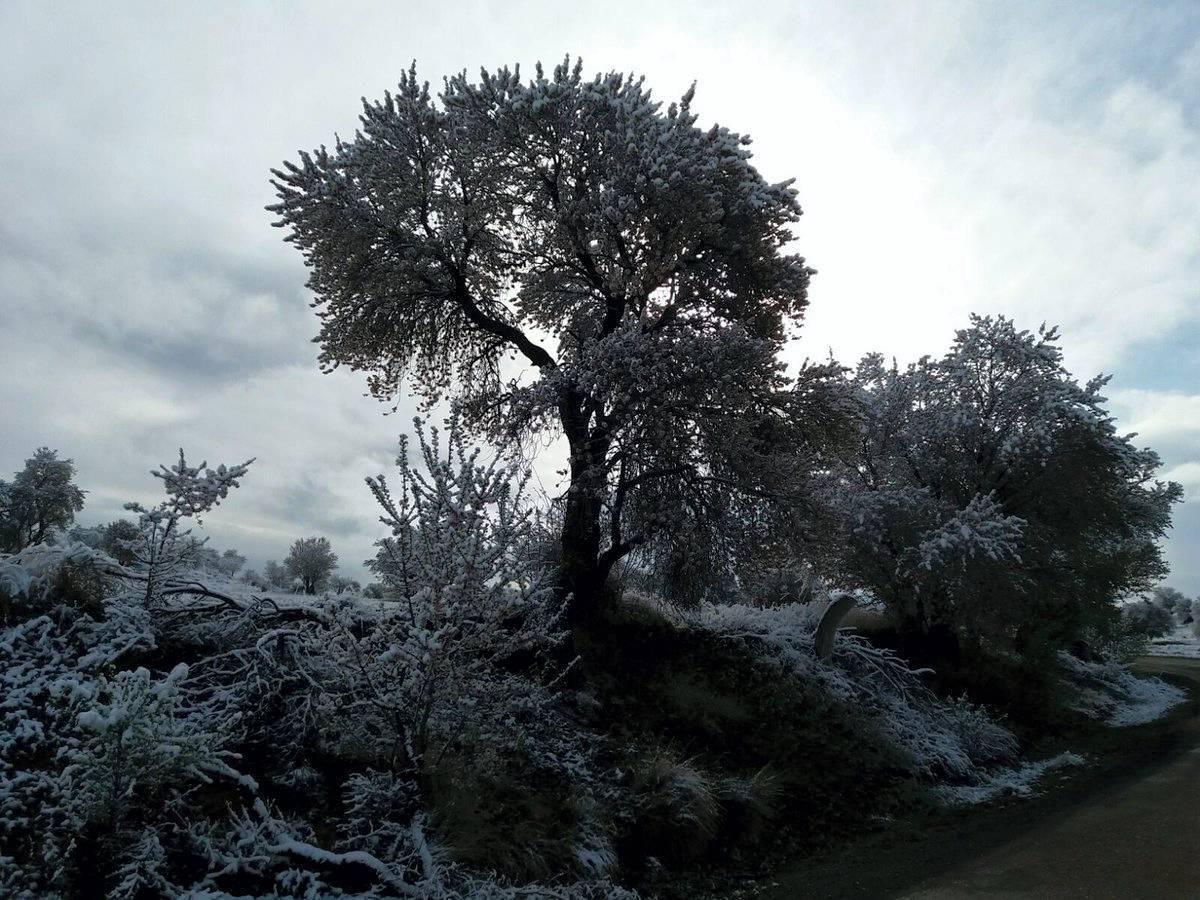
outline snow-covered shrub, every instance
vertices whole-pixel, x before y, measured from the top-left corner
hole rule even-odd
[[[15,554],[0,554],[0,624],[44,612],[58,604],[88,611],[96,618],[102,617],[101,602],[114,586],[110,570],[114,563],[103,553],[58,531],[51,532],[43,542],[27,546]]]
[[[399,485],[395,493],[382,475],[367,481],[383,512],[382,520],[392,531],[384,561],[375,564],[391,601],[369,631],[361,636],[341,627],[332,650],[345,656],[347,672],[359,683],[353,688],[366,702],[361,713],[384,733],[391,733],[399,752],[418,768],[444,755],[473,732],[491,748],[514,747],[528,736],[526,723],[538,720],[540,707],[549,708],[553,695],[527,673],[562,638],[550,572],[529,569],[532,515],[522,502],[523,477],[500,458],[481,465],[479,452],[468,449],[452,421],[443,457],[440,432],[415,424],[424,472],[411,468],[405,441],[397,458]]]
[[[119,851],[120,864],[116,871],[116,882],[108,896],[114,900],[135,900],[149,896],[168,897],[182,894],[181,888],[169,878],[167,853],[155,827],[146,827],[137,836],[128,838],[126,846]]]
[[[42,615],[0,630],[0,856],[7,861],[9,881],[38,896],[53,896],[81,877],[101,844],[118,853],[126,834],[119,829],[131,807],[153,820],[169,805],[179,811],[179,800],[187,786],[232,773],[212,727],[200,725],[195,709],[185,712],[176,690],[186,671],[182,668],[161,680],[153,680],[147,669],[119,670],[110,678],[105,672],[154,648],[155,638],[138,595],[127,593],[104,599],[104,619],[72,607],[56,604],[52,615]],[[54,601],[53,587],[43,599]]]
[[[225,748],[226,738],[217,727],[234,725],[210,714],[211,710],[191,708],[180,689],[188,674],[188,666],[179,663],[163,679],[155,679],[145,667],[119,672],[111,679],[103,675],[79,691],[88,695],[76,720],[83,733],[63,773],[73,800],[73,810],[85,822],[100,824],[110,831],[120,829],[130,808],[138,802],[164,803],[164,793],[176,800],[188,783],[209,782],[215,775],[241,782],[244,778],[229,765],[235,754]]]
[[[650,748],[636,755],[632,771],[631,788],[635,810],[637,841],[664,862],[679,863],[696,859],[705,852],[720,826],[723,813],[720,795],[721,785],[716,777],[704,771],[694,759],[686,759],[666,746]]]
[[[402,444],[396,490],[381,476],[367,481],[393,534],[382,543],[374,565],[388,598],[365,629],[345,620],[350,608],[335,616],[327,650],[344,679],[333,692],[338,752],[352,754],[373,746],[375,762],[397,766],[420,784],[433,819],[458,855],[529,878],[570,868],[577,849],[599,831],[587,816],[594,745],[563,712],[551,685],[562,673],[548,662],[563,635],[551,571],[531,568],[538,536],[532,515],[521,499],[525,478],[501,457],[485,464],[465,444],[452,419],[447,438],[416,423],[421,471],[410,466],[406,444]],[[538,816],[539,792],[529,793],[530,783],[559,795],[553,817]]]
[[[995,716],[984,707],[971,702],[965,697],[946,701],[946,713],[967,754],[975,763],[987,765],[1010,762],[1017,758],[1020,746],[1013,734],[996,720]]]
[[[389,601],[370,603],[353,593],[303,602],[254,595],[245,582],[217,581],[188,568],[190,541],[179,522],[228,493],[243,469],[199,471],[183,464],[167,472],[169,502],[142,514],[141,555],[127,568],[80,543],[56,539],[0,559],[5,615],[0,635],[0,893],[23,900],[97,894],[126,898],[271,896],[303,898],[402,896],[447,900],[472,897],[632,898],[605,878],[616,863],[605,806],[610,785],[596,760],[600,740],[569,718],[555,691],[558,605],[544,575],[528,565],[528,518],[508,464],[483,465],[453,436],[447,457],[421,435],[426,475],[403,468],[396,496],[381,478],[371,483],[401,541]],[[556,883],[523,887],[486,875],[498,867],[521,881],[540,874]],[[94,591],[81,603],[80,573],[95,573]],[[465,856],[486,865],[471,869],[454,860]],[[288,797],[286,816],[271,800]]]

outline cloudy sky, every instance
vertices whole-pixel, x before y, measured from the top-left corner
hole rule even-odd
[[[83,522],[111,520],[127,499],[155,499],[150,470],[181,447],[212,462],[259,458],[242,488],[208,522],[215,547],[238,546],[258,565],[300,535],[327,534],[354,575],[381,531],[361,478],[388,469],[408,415],[384,416],[358,376],[320,376],[301,260],[270,225],[268,168],[354,128],[360,96],[378,97],[411,61],[434,83],[452,71],[581,55],[588,70],[637,70],[668,100],[698,80],[696,112],[754,136],[759,166],[772,181],[795,175],[805,213],[798,246],[817,269],[801,353],[852,360],[874,348],[908,359],[942,351],[969,311],[1006,313],[1028,328],[1047,320],[1063,326],[1068,363],[1078,376],[1113,372],[1109,396],[1121,423],[1163,454],[1168,474],[1190,489],[1168,548],[1176,585],[1193,594],[1200,585],[1200,4],[1183,2],[784,2],[590,3],[52,3],[5,0],[0,18],[0,476],[15,470],[35,446],[48,445],[75,459],[89,499]]]

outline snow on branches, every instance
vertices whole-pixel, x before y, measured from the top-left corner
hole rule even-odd
[[[565,637],[558,623],[562,604],[556,599],[551,572],[531,568],[533,534],[531,510],[522,502],[525,475],[500,458],[481,464],[479,450],[469,450],[454,418],[443,446],[441,433],[415,422],[421,471],[409,464],[407,440],[401,442],[396,493],[382,475],[366,479],[382,510],[381,522],[392,530],[372,564],[392,608],[364,638],[342,629],[337,646],[344,652],[368,717],[378,714],[380,731],[393,734],[409,764],[422,768],[437,762],[463,734],[466,720],[487,731],[482,741],[492,747],[514,749],[551,706],[552,694],[534,680],[505,670],[516,659],[525,667],[551,650]]]
[[[863,359],[851,380],[858,397],[860,429],[857,451],[825,479],[824,496],[842,525],[845,550],[832,550],[843,578],[871,590],[888,604],[904,627],[919,629],[948,623],[961,632],[1020,644],[1033,631],[1060,647],[1089,627],[1110,621],[1115,599],[1150,587],[1166,570],[1158,543],[1169,526],[1171,505],[1181,497],[1179,485],[1154,480],[1160,462],[1154,451],[1136,448],[1130,435],[1119,435],[1099,393],[1107,379],[1100,376],[1081,386],[1064,367],[1056,329],[1018,330],[1009,319],[973,316],[969,327],[959,331],[949,352],[939,360],[925,358],[903,370],[874,354]]]
[[[184,451],[180,449],[178,463],[168,468],[165,464],[151,474],[162,481],[166,499],[152,508],[136,502],[127,503],[124,508],[138,514],[138,537],[122,542],[133,559],[133,568],[145,577],[145,601],[149,603],[159,599],[166,583],[190,563],[189,554],[196,545],[189,540],[190,530],[179,530],[183,519],[192,518],[198,520],[228,496],[229,491],[237,487],[254,460],[230,467],[221,464],[215,469],[208,468],[205,461],[194,467],[187,464]]]
[[[636,549],[664,539],[681,518],[717,532],[732,503],[705,503],[705,495],[769,497],[737,465],[773,446],[777,455],[808,442],[778,355],[806,308],[810,267],[789,249],[800,210],[791,182],[767,183],[752,165],[748,139],[719,126],[702,131],[692,110],[693,90],[664,110],[639,78],[615,72],[584,79],[581,65],[565,62],[526,81],[517,70],[483,71],[477,83],[455,74],[436,98],[411,69],[382,101],[365,102],[355,139],[309,153],[273,172],[278,202],[269,208],[307,262],[321,326],[321,365],[365,371],[373,394],[391,400],[405,382],[430,402],[450,391],[461,404],[464,424],[494,435],[554,428],[563,433],[570,455],[561,534],[562,584],[573,622],[593,615],[613,565]],[[526,371],[507,380],[501,363],[515,356]],[[711,541],[693,555],[720,555],[722,543]]]

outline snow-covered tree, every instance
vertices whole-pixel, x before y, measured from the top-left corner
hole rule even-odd
[[[126,519],[117,519],[103,527],[103,534],[99,547],[115,560],[123,565],[131,565],[134,561],[133,555],[129,549],[129,542],[137,539],[139,535],[138,525]]]
[[[83,509],[85,492],[74,484],[75,467],[72,459],[58,459],[58,451],[42,447],[26,460],[24,469],[16,473],[11,483],[0,481],[0,551],[17,552],[27,546],[44,541],[53,529],[68,529],[73,522],[75,513]]]
[[[1167,611],[1179,625],[1190,623],[1192,618],[1191,613],[1192,601],[1178,590],[1167,585],[1158,585],[1151,590],[1149,598],[1151,602]]]
[[[722,550],[717,522],[794,485],[811,460],[794,462],[827,421],[821,389],[831,369],[809,366],[796,382],[787,377],[778,354],[803,313],[811,269],[789,249],[800,210],[790,182],[768,183],[750,163],[749,139],[722,127],[698,128],[690,91],[664,110],[640,79],[614,72],[587,80],[568,61],[525,82],[516,69],[450,77],[437,99],[410,69],[394,94],[364,105],[359,133],[274,172],[279,202],[271,207],[306,261],[320,321],[321,366],[366,371],[373,394],[392,399],[405,381],[429,402],[451,393],[461,402],[465,425],[503,439],[551,428],[566,439],[568,462],[559,552],[564,590],[574,593],[573,616],[594,612],[608,571],[635,548],[661,544],[655,555],[709,556]],[[685,531],[705,538],[680,542]]]
[[[296,540],[292,545],[284,564],[290,574],[300,581],[304,593],[311,595],[324,587],[333,571],[337,567],[338,557],[333,551],[329,540],[324,537],[311,537]]]
[[[216,568],[223,574],[232,577],[238,573],[246,563],[246,558],[235,550],[231,549],[227,549],[220,556],[216,563]]]
[[[196,551],[204,545],[192,536],[190,530],[181,527],[185,519],[200,521],[202,516],[218,505],[240,483],[253,459],[235,466],[220,465],[215,469],[208,468],[206,461],[195,467],[187,465],[184,453],[180,448],[178,463],[168,468],[165,464],[151,474],[162,481],[167,498],[155,507],[148,507],[136,502],[127,503],[124,508],[139,515],[137,536],[121,543],[132,557],[132,566],[142,574],[145,580],[145,598],[148,603],[157,600],[172,578],[184,569],[196,565]]]
[[[854,376],[863,420],[858,451],[827,485],[831,505],[840,510],[845,541],[844,570],[886,602],[904,626],[919,630],[947,623],[963,634],[1007,639],[1020,647],[1035,639],[1053,645],[1076,635],[1083,626],[1112,620],[1115,600],[1147,589],[1166,572],[1158,542],[1170,525],[1170,508],[1182,495],[1178,485],[1154,480],[1160,457],[1118,433],[1100,392],[1108,379],[1099,377],[1082,386],[1064,369],[1057,330],[1021,331],[1009,319],[973,316],[942,360],[925,359],[903,370],[875,355],[863,359]]]
[[[285,566],[273,560],[269,560],[264,564],[263,575],[269,586],[278,590],[285,590],[289,585],[292,577]]]

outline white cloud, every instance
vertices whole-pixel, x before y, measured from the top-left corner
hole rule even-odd
[[[1111,399],[1113,408],[1120,414],[1122,425],[1137,433],[1142,440],[1151,443],[1181,439],[1190,441],[1200,439],[1200,394],[1129,389],[1112,392]],[[1196,445],[1196,452],[1200,455],[1200,445]]]

